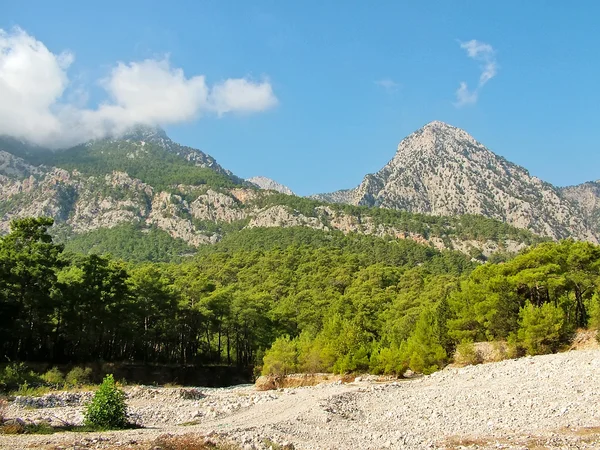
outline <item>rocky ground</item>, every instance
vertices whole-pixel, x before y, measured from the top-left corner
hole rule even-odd
[[[520,359],[460,368],[450,368],[426,377],[394,382],[377,382],[371,377],[359,378],[350,383],[335,382],[311,387],[290,388],[260,392],[250,385],[222,389],[133,387],[126,391],[132,419],[147,428],[105,433],[59,433],[51,435],[0,436],[0,449],[50,448],[141,448],[164,433],[221,436],[240,445],[241,449],[279,448],[272,443],[297,449],[457,449],[461,448],[542,449],[585,449],[600,448],[600,350],[594,349]],[[46,420],[56,424],[82,422],[82,405],[89,399],[90,393],[60,393],[36,399],[21,397],[15,399],[8,408],[8,416],[35,421]]]

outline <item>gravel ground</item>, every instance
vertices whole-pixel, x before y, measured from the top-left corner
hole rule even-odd
[[[200,435],[218,434],[240,444],[243,449],[269,448],[264,439],[283,445],[292,443],[295,449],[430,449],[434,448],[571,449],[600,448],[600,350],[585,350],[458,368],[450,368],[426,377],[405,381],[378,383],[365,379],[346,384],[337,383],[257,393],[252,385],[221,389],[197,388],[152,388],[138,387],[127,390],[129,408],[133,419],[148,428],[106,433],[59,433],[52,435],[0,436],[0,449],[50,448],[57,445],[71,448],[106,448],[110,446],[137,447],[166,433],[175,434],[196,433]],[[39,399],[17,398],[9,407],[8,416],[27,420],[80,423],[83,404],[90,394],[60,393]]]

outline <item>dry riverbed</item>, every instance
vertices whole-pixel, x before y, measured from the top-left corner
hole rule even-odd
[[[223,389],[134,387],[126,390],[132,419],[147,428],[103,433],[58,433],[50,435],[0,435],[0,448],[16,450],[30,448],[115,448],[152,449],[151,441],[164,434],[222,437],[237,444],[243,449],[277,448],[275,444],[297,449],[429,449],[437,448],[552,449],[600,448],[600,350],[582,350],[553,355],[524,358],[461,368],[448,368],[430,376],[404,381],[379,383],[367,378],[349,383],[336,382],[309,387],[291,388],[260,392],[250,385]],[[18,398],[10,404],[7,415],[33,421],[47,420],[55,424],[81,422],[83,405],[89,399],[90,393],[58,393],[37,399]]]

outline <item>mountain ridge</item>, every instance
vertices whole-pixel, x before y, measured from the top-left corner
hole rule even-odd
[[[274,180],[267,177],[261,176],[256,176],[245,180],[252,183],[262,189],[268,190],[272,190],[288,195],[295,195],[293,191],[288,187]]]
[[[561,189],[530,175],[528,170],[509,161],[491,151],[465,131],[439,121],[433,121],[401,140],[394,157],[378,172],[366,175],[361,183],[353,189],[311,196],[319,200],[396,209],[435,215],[480,214],[556,239],[570,237],[597,242],[600,234],[597,228],[588,223],[579,203],[564,196]]]
[[[273,184],[265,185],[269,190],[260,189],[250,181],[240,179],[217,163],[215,159],[199,150],[175,143],[161,130],[141,127],[121,136],[91,141],[74,148],[51,153],[23,153],[25,159],[15,156],[14,147],[7,148],[14,153],[3,152],[0,140],[0,231],[7,232],[11,218],[43,215],[55,218],[60,235],[66,238],[129,224],[136,228],[127,235],[145,236],[143,232],[156,230],[193,247],[216,243],[227,234],[254,228],[305,227],[326,232],[358,233],[396,239],[409,239],[440,249],[457,249],[478,258],[486,258],[497,252],[515,252],[538,240],[528,233],[464,209],[452,214],[439,214],[448,211],[427,209],[410,212],[401,211],[402,204],[377,200],[377,194],[386,187],[378,176],[381,172],[389,179],[395,175],[394,165],[390,163],[378,173],[366,176],[362,193],[357,189],[337,192],[339,201],[333,204],[279,193],[272,189]],[[480,153],[486,155],[484,147],[463,131],[435,121],[429,127],[414,133],[401,142],[413,140],[433,129],[447,130],[442,133],[458,134]],[[400,144],[401,155],[420,154],[432,148],[404,148]],[[157,240],[164,241],[163,236],[153,232]],[[511,165],[506,160],[498,159],[510,169]],[[442,144],[438,153],[443,154],[446,150]],[[378,182],[380,190],[371,192]]]

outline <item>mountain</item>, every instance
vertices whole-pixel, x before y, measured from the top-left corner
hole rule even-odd
[[[210,156],[198,150],[175,143],[161,130],[139,127],[122,136],[91,141],[73,148],[54,152],[37,148],[33,151],[19,142],[0,140],[0,232],[7,232],[12,218],[30,216],[49,216],[55,218],[54,234],[72,250],[109,252],[134,259],[170,260],[178,255],[188,254],[201,245],[217,243],[226,235],[256,228],[309,228],[326,233],[357,233],[396,239],[408,239],[440,249],[456,249],[480,259],[499,251],[515,252],[540,239],[530,233],[481,216],[440,217],[389,210],[327,203],[258,188],[255,184],[241,179],[222,167]]]
[[[600,180],[588,182],[578,185],[561,188],[561,191],[564,196],[573,202],[577,203],[583,212],[583,216],[587,222],[595,226],[595,229],[600,229]]]
[[[291,189],[286,186],[279,183],[269,178],[261,176],[256,176],[245,180],[257,186],[262,189],[276,191],[288,195],[295,195]]]
[[[312,196],[324,201],[388,208],[427,214],[447,216],[466,214],[482,215],[555,239],[570,237],[594,242],[598,242],[600,235],[598,222],[590,221],[590,215],[585,212],[588,207],[575,199],[574,191],[563,190],[530,175],[527,170],[495,154],[464,131],[444,123],[436,121],[428,124],[401,141],[393,158],[378,173],[366,175],[360,185],[353,189]]]

